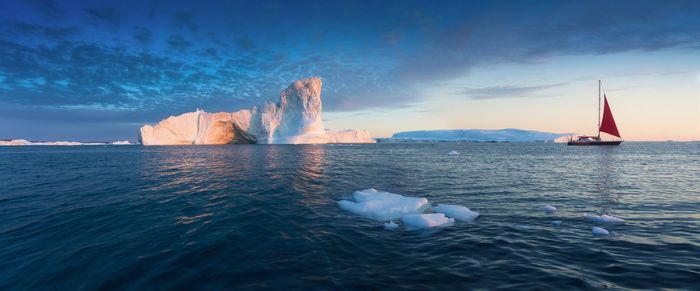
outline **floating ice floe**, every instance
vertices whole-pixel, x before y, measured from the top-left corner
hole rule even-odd
[[[342,200],[338,202],[339,207],[342,209],[364,217],[382,221],[397,219],[409,214],[416,214],[421,213],[428,204],[427,198],[407,197],[402,195],[370,189],[353,192],[353,197],[355,201]]]
[[[399,225],[393,221],[389,221],[389,222],[384,223],[384,228],[387,230],[393,230],[397,228],[398,228]]]
[[[605,236],[609,235],[609,233],[606,229],[599,227],[593,227],[592,230],[592,234],[598,236]]]
[[[430,210],[427,198],[413,197],[408,197],[398,194],[380,191],[373,189],[368,189],[364,190],[353,192],[353,201],[345,200],[338,201],[338,206],[342,209],[360,216],[385,222],[383,227],[388,230],[397,229],[400,225],[393,221],[400,218],[406,229],[420,229],[447,226],[453,224],[455,220],[466,221],[472,221],[480,215],[478,212],[472,211],[468,208],[460,205],[439,204],[434,209],[435,213],[423,213]]]
[[[625,220],[611,215],[604,214],[599,216],[600,215],[584,213],[584,218],[595,222],[602,223],[617,224],[621,224],[625,223]]]
[[[479,212],[473,211],[466,207],[460,205],[438,204],[437,207],[433,208],[434,212],[444,213],[448,217],[453,218],[460,221],[472,221],[477,218],[480,214]]]
[[[562,222],[563,221],[551,221],[550,224],[554,226],[561,226]]]
[[[460,155],[460,153],[456,151],[451,151],[447,154],[450,155]]]
[[[545,212],[548,213],[552,213],[557,211],[557,208],[551,205],[546,205],[541,209]]]
[[[428,214],[420,214],[404,215],[401,219],[406,225],[410,229],[420,229],[438,227],[450,225],[454,223],[455,219],[446,217],[444,213],[430,213]]]

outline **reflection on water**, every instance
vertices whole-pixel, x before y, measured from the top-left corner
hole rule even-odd
[[[626,143],[618,147],[570,147],[554,144],[482,144],[436,143],[432,144],[179,146],[173,147],[92,147],[0,148],[0,289],[127,289],[323,289],[376,288],[455,289],[506,288],[514,289],[691,288],[700,275],[700,188],[700,143]],[[433,203],[462,204],[483,214],[474,223],[462,223],[435,231],[385,231],[380,222],[363,219],[340,210],[335,201],[349,197],[354,191],[371,187],[428,199]],[[592,223],[581,218],[584,212],[606,212],[624,218],[627,224],[608,226],[610,237],[591,237]],[[539,209],[549,203],[560,209],[554,214],[545,214]],[[550,220],[562,220],[561,227],[551,227]],[[458,156],[446,155],[453,149],[463,154]]]
[[[618,179],[621,168],[617,160],[618,150],[617,152],[618,147],[608,146],[599,146],[592,149],[597,152],[594,177],[596,177],[595,185],[597,190],[597,194],[600,204],[600,213],[608,213],[618,204],[620,199],[619,192],[614,191],[619,188],[619,184]]]
[[[303,198],[299,201],[303,204],[326,204],[328,200],[321,195],[323,193],[326,176],[323,171],[325,163],[325,146],[321,145],[304,145],[296,147],[296,154],[298,158],[297,169],[292,186],[295,191],[303,195]]]

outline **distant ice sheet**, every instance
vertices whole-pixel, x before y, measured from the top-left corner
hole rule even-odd
[[[429,204],[427,198],[407,197],[402,195],[386,192],[379,191],[374,189],[365,189],[367,190],[357,191],[352,194],[355,201],[342,200],[338,202],[339,207],[344,210],[354,213],[361,216],[377,220],[384,221],[396,219],[400,218],[408,214],[416,214],[421,213],[424,208]]]
[[[434,211],[437,212],[443,213],[447,216],[455,219],[461,221],[472,221],[477,218],[481,214],[478,212],[472,211],[468,208],[460,205],[438,204],[438,206],[434,208]]]
[[[116,141],[111,143],[99,142],[90,142],[86,143],[82,142],[66,141],[50,141],[34,142],[22,139],[16,139],[12,140],[0,140],[0,146],[72,146],[95,145],[106,145],[110,144],[115,145],[133,145],[128,141]]]

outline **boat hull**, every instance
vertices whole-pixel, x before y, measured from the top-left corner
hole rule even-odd
[[[571,141],[567,142],[567,145],[572,146],[615,146],[619,145],[623,142],[621,141]]]

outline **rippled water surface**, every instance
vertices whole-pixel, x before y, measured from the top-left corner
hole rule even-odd
[[[557,144],[396,144],[289,146],[256,145],[177,147],[104,146],[0,148],[0,289],[74,290],[79,289],[268,289],[411,288],[415,289],[518,288],[586,289],[591,288],[697,288],[700,284],[700,143],[632,143],[616,147],[569,147]],[[365,187],[429,199],[431,203],[457,203],[483,213],[476,221],[430,231],[384,230],[381,222],[364,219],[338,209],[336,202]],[[607,237],[593,237],[590,228],[599,225],[580,218],[585,213],[609,213],[627,220],[625,225],[604,226],[612,234]],[[549,216],[538,209],[549,203],[560,210]],[[560,227],[550,226],[551,219],[564,221]],[[462,155],[446,155],[454,149]]]

